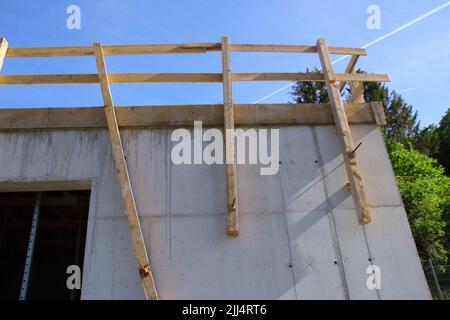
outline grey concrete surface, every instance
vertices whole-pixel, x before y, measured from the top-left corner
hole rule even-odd
[[[237,175],[241,233],[236,239],[225,236],[226,216],[226,191],[224,165],[173,165],[170,158],[172,129],[127,129],[122,133],[130,176],[160,299],[431,299],[381,133],[375,125],[358,125],[351,128],[355,143],[363,142],[357,153],[371,209],[372,223],[365,226],[359,225],[350,192],[344,187],[347,179],[338,138],[332,126],[293,126],[280,128],[280,170],[275,176],[260,176],[258,165],[238,165]],[[83,278],[82,299],[143,299],[143,295],[110,150],[109,139],[106,131],[65,130],[61,131],[0,132],[0,184],[91,180],[91,194]],[[382,286],[380,290],[368,290],[366,269],[372,262],[381,268]]]

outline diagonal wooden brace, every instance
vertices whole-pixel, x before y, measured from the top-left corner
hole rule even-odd
[[[98,70],[99,79],[104,103],[104,107],[111,143],[116,170],[117,175],[120,186],[124,204],[125,213],[127,217],[128,223],[131,233],[133,245],[139,269],[141,280],[143,286],[146,299],[157,300],[158,298],[148,257],[136,207],[125,158],[114,106],[111,95],[109,81],[103,54],[102,46],[98,43],[94,43],[94,49]]]
[[[3,63],[7,53],[8,49],[8,43],[6,39],[7,38],[0,38],[0,72],[2,69]]]
[[[362,224],[368,224],[371,220],[366,195],[361,175],[357,163],[352,139],[350,129],[345,112],[339,88],[336,84],[335,80],[335,76],[327,46],[324,39],[319,39],[317,43],[317,47],[326,84],[334,119],[338,134],[342,144],[344,161],[348,176],[354,204]]]

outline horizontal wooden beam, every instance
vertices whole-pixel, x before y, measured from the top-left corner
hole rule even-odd
[[[221,46],[220,43],[193,43],[189,44],[178,44],[156,45],[133,45],[111,46],[103,46],[104,55],[133,55],[156,54],[177,54],[204,53],[210,51],[219,51]],[[11,48],[6,57],[53,57],[76,56],[94,56],[94,51],[92,46],[77,46],[75,47],[45,47],[23,48]]]
[[[188,43],[186,44],[135,45],[104,46],[104,55],[135,55],[158,54],[196,54],[214,51],[221,51],[221,43]],[[23,57],[54,57],[77,56],[93,56],[94,52],[92,46],[72,46],[68,47],[41,47],[19,48],[10,48],[6,56],[12,58]],[[316,46],[292,45],[277,45],[255,44],[235,44],[231,46],[231,51],[238,52],[274,52],[297,53],[318,53]],[[366,49],[354,48],[330,47],[329,50],[331,54],[354,55],[367,55]]]
[[[0,109],[0,130],[57,129],[67,129],[76,128],[83,129],[106,128],[106,121],[103,107],[91,107],[89,108],[50,108],[28,109]],[[117,120],[120,127],[155,127],[192,126],[194,121],[201,120],[205,126],[223,126],[224,120],[223,105],[161,106],[116,107]],[[236,125],[333,125],[334,121],[330,104],[234,104],[234,117]],[[350,124],[375,124],[376,120],[373,111],[372,103],[355,103],[345,104],[345,111]]]
[[[127,83],[132,84],[159,83],[222,83],[222,73],[121,73],[119,74],[109,74],[110,84],[123,84]],[[47,75],[4,75],[0,76],[0,85],[29,85],[84,84],[95,84],[99,83],[99,78],[97,74],[51,74]],[[252,81],[316,81],[321,82],[325,81],[323,73],[232,73],[232,80],[237,82]],[[343,81],[382,82],[389,82],[390,80],[388,76],[384,74],[352,74],[340,73],[335,75],[337,81]]]
[[[271,45],[249,44],[235,44],[231,46],[231,51],[244,52],[273,52],[296,53],[318,53],[316,46],[294,45]],[[356,48],[330,47],[330,54],[351,55],[359,55],[366,56],[367,54],[366,49]]]
[[[233,73],[232,77],[233,81],[304,81],[308,82],[309,81],[324,82],[325,80],[323,73]],[[375,82],[389,82],[390,78],[385,74],[355,74],[339,73],[335,74],[336,80],[341,81],[352,81]]]
[[[87,190],[91,190],[91,181],[87,180],[65,181],[37,181],[33,180],[15,181],[0,181],[0,192],[25,192],[64,191]],[[37,110],[41,110],[41,112],[33,112],[29,115],[29,119],[36,125],[42,122],[38,119],[42,119],[42,109],[35,109]],[[0,109],[0,114],[2,113],[2,109]],[[24,109],[15,109],[18,110],[26,110]],[[105,129],[106,127],[106,119],[105,121]],[[24,122],[20,125],[23,126]],[[33,109],[29,109],[30,111]]]

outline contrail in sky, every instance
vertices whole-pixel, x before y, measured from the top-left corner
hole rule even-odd
[[[450,5],[450,1],[449,1],[435,8],[412,20],[406,23],[392,31],[366,44],[361,47],[363,49],[367,48],[405,29],[430,16],[442,10]],[[261,98],[252,103],[258,103],[267,99],[293,86],[297,82],[293,82],[280,88]],[[339,58],[332,62],[334,64],[346,59],[350,55],[346,55]]]

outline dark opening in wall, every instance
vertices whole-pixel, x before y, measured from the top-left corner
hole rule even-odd
[[[80,299],[81,289],[68,289],[67,280],[75,272],[67,273],[67,267],[74,265],[79,266],[82,273],[84,256],[89,205],[90,191],[59,191],[57,192],[28,192],[0,193],[0,299],[49,299],[75,300]]]

